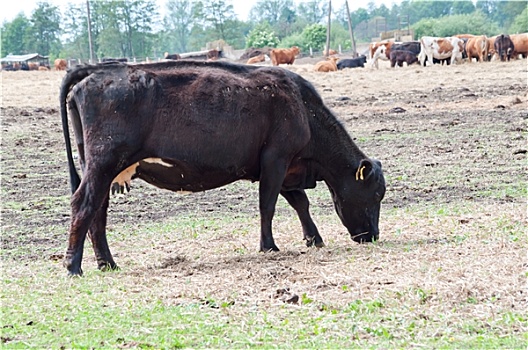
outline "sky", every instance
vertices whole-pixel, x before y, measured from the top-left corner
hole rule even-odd
[[[2,0],[2,4],[0,6],[0,23],[13,20],[20,12],[24,12],[27,17],[31,16],[32,11],[36,8],[36,4],[41,1],[47,1],[58,7],[63,11],[66,7],[68,3],[85,3],[85,0]],[[236,14],[242,20],[247,20],[250,9],[257,3],[257,0],[231,0]],[[361,7],[366,8],[368,4],[371,0],[348,0],[350,11],[353,11]],[[401,1],[389,0],[372,0],[377,5],[383,3],[390,8],[394,2],[398,3]],[[340,8],[345,2],[345,0],[332,0],[332,7],[335,9]],[[166,0],[154,0],[159,4],[160,10],[163,14],[163,8],[165,4]],[[294,0],[298,3],[303,0]]]

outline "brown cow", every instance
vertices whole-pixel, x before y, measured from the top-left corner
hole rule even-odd
[[[40,71],[49,71],[50,69],[48,67],[44,66],[39,66],[38,69]]]
[[[385,61],[390,60],[390,54],[392,45],[397,44],[401,44],[401,42],[381,41],[383,42],[374,42],[369,45],[369,57],[371,60],[371,66],[374,67],[379,68],[378,63],[378,58]],[[379,49],[384,45],[385,49]]]
[[[514,50],[511,57],[517,59],[520,54],[525,59],[528,55],[528,33],[522,33],[520,34],[514,34],[510,35],[510,38],[514,45]]]
[[[336,63],[339,58],[337,57],[329,57],[327,60],[316,63],[314,67],[314,71],[321,72],[326,72],[337,71],[337,65]]]
[[[39,66],[39,63],[33,62],[29,62],[28,64],[29,70],[38,70]]]
[[[66,70],[67,68],[67,61],[64,59],[56,59],[54,62],[54,66],[55,70]]]
[[[221,51],[220,51],[216,49],[212,49],[208,51],[207,55],[207,59],[210,60],[216,60],[220,58],[221,56]]]
[[[266,61],[265,60],[265,56],[264,54],[260,54],[262,55],[255,56],[248,59],[247,64],[253,64]]]
[[[289,49],[272,49],[270,52],[270,57],[274,66],[278,66],[280,64],[290,64],[290,66],[294,62],[296,57],[300,52],[299,48],[296,46],[294,46]]]
[[[492,36],[494,37],[489,37],[487,38],[488,44],[488,53],[487,60],[490,61],[496,58],[496,52],[494,46],[495,41],[497,37],[498,36]]]
[[[323,54],[325,56],[331,55],[335,55],[339,53],[335,50],[331,49],[330,49],[327,54],[327,51],[324,51]]]
[[[488,52],[488,41],[485,35],[476,36],[469,38],[466,44],[466,48],[465,48],[468,60],[468,62],[472,62],[472,58],[476,58],[478,62],[484,62],[484,60],[487,60]]]
[[[467,39],[475,37],[475,35],[471,34],[456,34],[458,35],[454,35],[452,36],[457,37],[461,39]]]

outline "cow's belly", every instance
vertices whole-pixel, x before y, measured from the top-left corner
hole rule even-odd
[[[159,188],[185,193],[190,192],[198,192],[220,187],[241,179],[257,180],[258,176],[254,172],[244,167],[206,168],[202,168],[183,162],[157,158],[147,158],[132,165],[119,174],[114,180],[112,184],[117,184],[123,188],[129,187],[132,179],[139,178]]]

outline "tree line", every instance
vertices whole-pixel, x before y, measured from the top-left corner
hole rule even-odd
[[[59,57],[89,59],[88,13],[95,58],[114,57],[162,57],[164,52],[177,53],[202,50],[207,42],[222,40],[236,49],[252,47],[289,47],[295,45],[304,50],[311,48],[322,52],[326,38],[326,24],[329,0],[303,1],[297,4],[292,0],[268,0],[255,2],[249,13],[249,18],[244,21],[237,18],[231,0],[167,0],[162,17],[159,6],[155,0],[113,0],[99,1],[89,0],[84,2],[69,3],[62,14],[59,8],[47,2],[39,2],[28,18],[22,12],[11,21],[4,21],[1,26],[1,55],[35,53],[49,55],[51,59]],[[409,28],[414,30],[416,39],[423,35],[446,36],[462,33],[494,35],[501,33],[511,33],[528,32],[528,11],[525,1],[479,0],[475,2],[468,0],[444,1],[422,0],[404,0],[399,3],[393,3],[390,8],[383,4],[377,6],[374,2],[349,13],[357,42],[369,42],[383,31]],[[348,31],[348,18],[345,5],[332,9],[331,48],[336,48],[339,44],[345,51],[352,46]]]

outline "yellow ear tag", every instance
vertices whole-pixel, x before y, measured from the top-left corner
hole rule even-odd
[[[364,180],[363,171],[365,168],[365,166],[363,166],[357,169],[359,170],[356,173],[356,181],[360,180],[358,179]]]

